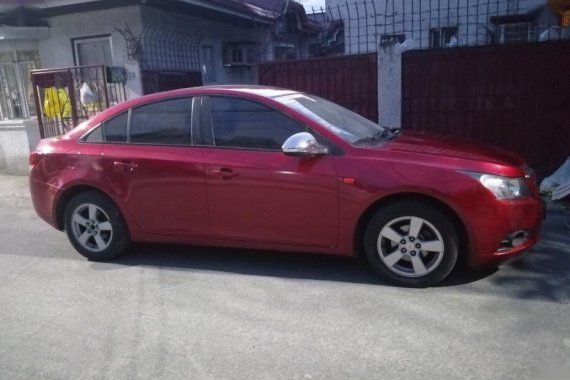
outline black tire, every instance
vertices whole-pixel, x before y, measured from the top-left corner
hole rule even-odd
[[[448,215],[437,207],[428,203],[416,201],[398,201],[380,208],[372,218],[366,229],[364,246],[367,259],[374,271],[384,279],[396,285],[410,287],[427,287],[435,284],[445,279],[457,264],[459,252],[459,237],[456,226]],[[420,230],[422,235],[415,238],[405,234],[406,222],[408,217],[420,218],[424,221]],[[420,240],[423,236],[428,238],[425,240],[437,240],[444,243],[438,252],[416,251],[417,245],[413,248],[416,243],[428,243]],[[391,230],[403,232],[404,238],[397,244],[394,239],[380,238],[380,234],[386,226],[395,227]],[[422,270],[417,271],[412,259],[421,261],[423,266],[427,261],[432,265],[431,270],[424,275],[418,275]],[[393,263],[401,254],[405,255],[390,269],[386,262]],[[390,254],[399,251],[392,262],[388,259]],[[406,239],[418,239],[414,244]],[[398,229],[398,223],[402,223],[403,229]],[[409,221],[408,232],[411,227],[411,218]],[[428,268],[425,265],[422,269]],[[389,255],[383,251],[388,251]],[[407,254],[402,254],[404,250]],[[413,251],[414,258],[411,257]]]
[[[64,216],[64,225],[67,236],[74,248],[82,255],[92,261],[106,261],[114,259],[124,253],[130,245],[130,238],[127,226],[120,211],[114,203],[107,197],[102,194],[95,191],[87,191],[78,194],[71,199],[65,207]],[[93,224],[90,228],[94,228],[90,234],[99,234],[99,237],[104,238],[106,244],[104,249],[100,249],[97,243],[94,239],[94,235],[83,245],[76,235],[78,234],[85,233],[88,228],[82,224],[73,222],[74,213],[82,208],[86,207],[84,214],[88,220],[90,211],[88,205],[94,205],[98,208],[95,219],[102,222],[98,225]],[[107,221],[111,227],[111,231],[95,231]],[[92,249],[87,248],[91,245]]]

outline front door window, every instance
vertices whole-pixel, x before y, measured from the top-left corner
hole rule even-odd
[[[212,97],[211,102],[211,113],[214,144],[219,147],[225,147],[281,151],[282,146],[286,139],[293,135],[307,130],[305,126],[282,113],[264,105],[251,101],[228,97]]]

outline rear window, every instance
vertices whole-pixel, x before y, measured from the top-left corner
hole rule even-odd
[[[98,126],[87,135],[83,140],[83,141],[93,143],[99,143],[103,142],[103,139],[102,130],[101,126]]]

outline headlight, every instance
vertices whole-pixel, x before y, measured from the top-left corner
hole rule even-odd
[[[478,173],[466,173],[479,180],[482,185],[494,194],[496,198],[509,200],[522,198],[530,195],[530,190],[524,178],[512,178],[495,175]]]

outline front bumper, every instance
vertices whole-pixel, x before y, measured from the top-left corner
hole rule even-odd
[[[484,219],[476,219],[471,225],[471,254],[469,258],[469,264],[474,267],[491,266],[512,260],[536,244],[539,240],[539,233],[545,214],[544,206],[540,199],[534,198],[509,201],[495,201],[490,204],[482,206],[482,211],[485,215]],[[507,237],[518,231],[524,231],[527,235],[525,240],[519,245],[515,247],[504,246],[504,242]]]

